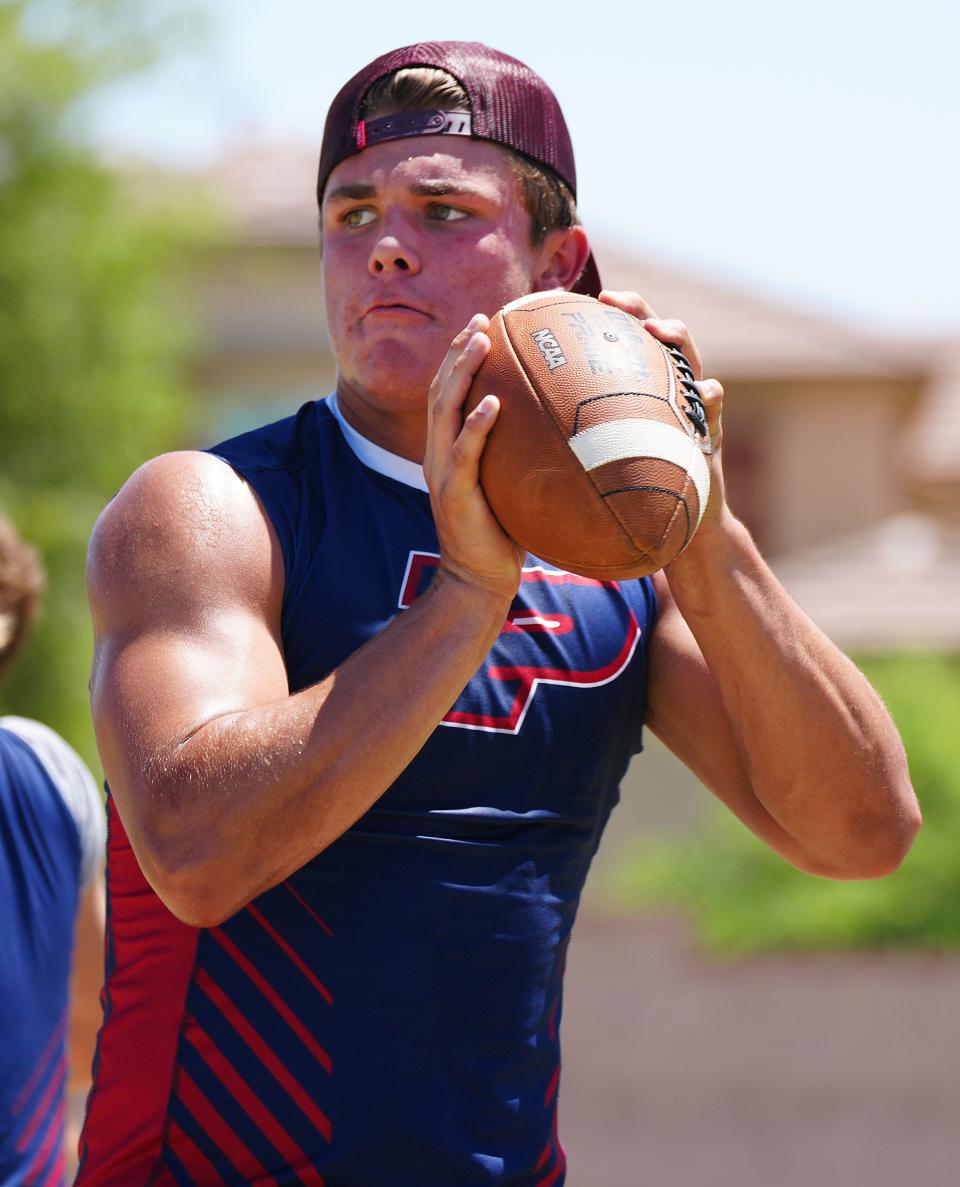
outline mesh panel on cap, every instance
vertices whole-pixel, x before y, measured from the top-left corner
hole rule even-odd
[[[532,70],[519,61],[479,43],[463,42],[420,43],[389,52],[365,67],[346,83],[331,105],[326,122],[318,178],[318,199],[335,165],[358,151],[355,136],[363,99],[375,81],[404,67],[427,66],[445,70],[458,80],[470,98],[474,137],[496,141],[554,170],[576,194],[576,175],[571,142],[559,104],[546,83]]]

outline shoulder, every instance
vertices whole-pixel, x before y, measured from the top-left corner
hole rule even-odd
[[[257,494],[243,476],[221,459],[207,453],[187,451],[160,455],[138,468],[101,513],[92,533],[88,557],[88,585],[94,606],[100,598],[115,603],[140,595],[154,603],[172,588],[183,592],[200,584],[238,580],[254,599],[268,594],[267,588],[279,573],[271,558],[276,550],[274,534]]]
[[[236,470],[213,454],[196,451],[184,451],[159,455],[139,467],[106,506],[94,529],[93,540],[98,543],[127,527],[135,527],[140,542],[147,542],[153,531],[167,531],[181,527],[192,533],[218,533],[225,521],[238,515],[250,515],[256,511],[256,504],[246,483]]]
[[[100,862],[105,844],[105,818],[101,794],[91,773],[77,752],[54,730],[40,722],[17,716],[0,717],[0,728],[18,737],[32,752],[60,796],[76,826],[80,842],[82,883],[88,883]]]

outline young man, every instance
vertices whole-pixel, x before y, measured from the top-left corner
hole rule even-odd
[[[492,518],[478,482],[478,459],[499,407],[494,392],[465,420],[460,408],[487,347],[487,318],[506,302],[531,291],[599,285],[585,235],[575,219],[573,155],[558,104],[544,83],[519,62],[479,45],[434,42],[381,57],[347,84],[328,114],[318,182],[327,313],[339,370],[336,396],[206,453],[159,457],[135,474],[101,517],[90,549],[90,588],[96,637],[92,708],[110,788],[111,972],[79,1181],[82,1185],[261,1183],[375,1187],[562,1184],[565,1158],[555,1132],[563,960],[581,888],[623,772],[647,722],[761,838],[803,869],[840,877],[874,877],[896,868],[920,820],[896,732],[870,686],[786,598],[725,503],[717,449],[711,502],[695,541],[666,575],[621,585],[577,579],[521,554]],[[605,294],[615,304],[700,361],[683,324],[658,321],[637,294]],[[720,446],[720,384],[701,383],[715,445]]]
[[[39,722],[17,716],[0,716],[0,1184],[62,1184],[67,1157],[65,1146],[68,1038],[92,1040],[92,1034],[70,1033],[68,1001],[75,926],[82,911],[85,933],[102,934],[102,858],[105,832],[102,798],[83,761],[59,735]],[[39,560],[6,519],[0,516],[0,675],[5,675],[25,639],[42,595],[43,577]]]

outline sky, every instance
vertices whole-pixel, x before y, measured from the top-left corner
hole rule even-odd
[[[206,28],[201,38],[161,66],[102,95],[91,111],[93,136],[106,150],[196,166],[249,139],[318,145],[327,106],[344,80],[385,50],[420,40],[480,39],[524,60],[550,82],[564,109],[577,151],[581,214],[588,231],[629,251],[894,337],[960,336],[960,6],[953,0],[780,3],[776,0],[687,1],[681,4],[487,0],[482,4],[409,5],[383,0],[196,0]]]

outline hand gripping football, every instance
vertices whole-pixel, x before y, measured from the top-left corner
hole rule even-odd
[[[488,332],[492,347],[472,382],[465,409],[470,412],[488,392],[499,397],[502,408],[481,455],[480,479],[490,507],[506,532],[523,548],[559,568],[596,579],[624,579],[647,575],[665,566],[687,546],[700,523],[709,493],[707,457],[711,453],[704,410],[689,365],[678,348],[658,341],[633,316],[589,297],[558,290],[526,296],[508,304],[492,318]]]

